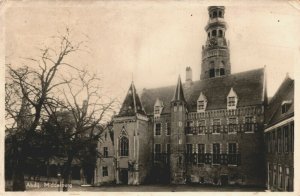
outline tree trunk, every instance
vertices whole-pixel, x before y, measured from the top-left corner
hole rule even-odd
[[[23,168],[25,163],[23,153],[21,149],[19,151],[16,137],[15,136],[12,138],[13,152],[13,171],[12,180],[13,182],[12,191],[25,191],[25,184]]]
[[[69,153],[67,162],[66,162],[63,175],[64,182],[63,183],[63,190],[64,192],[68,191],[68,186],[70,183],[70,177],[71,169],[73,158],[73,153]]]

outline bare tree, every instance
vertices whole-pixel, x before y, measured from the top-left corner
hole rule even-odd
[[[47,108],[56,106],[61,103],[55,98],[54,93],[55,89],[62,85],[70,82],[70,80],[60,79],[58,74],[61,67],[68,67],[74,69],[76,67],[66,62],[66,57],[79,51],[83,42],[71,42],[69,29],[67,29],[65,34],[54,37],[52,38],[59,43],[57,48],[46,47],[40,50],[42,54],[37,58],[29,58],[27,59],[30,64],[19,67],[11,65],[7,65],[6,90],[5,106],[6,110],[6,118],[7,122],[11,122],[9,128],[7,125],[7,130],[11,130],[9,134],[16,136],[12,131],[19,133],[18,137],[13,137],[14,160],[13,177],[13,191],[25,191],[24,174],[24,161],[26,160],[29,149],[28,143],[29,144],[33,134],[36,132],[40,125],[42,119],[49,115],[47,112]],[[28,112],[30,110],[26,120],[26,126],[22,126],[20,119],[24,118],[27,114],[24,111],[24,106]]]

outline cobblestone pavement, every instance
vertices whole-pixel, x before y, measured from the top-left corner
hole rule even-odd
[[[77,185],[73,185],[71,186],[73,187],[69,188],[69,192],[87,191],[92,192],[195,192],[217,192],[221,191],[228,192],[262,192],[266,191],[262,188],[252,187],[235,187],[231,186],[225,187],[215,186],[193,185],[148,185],[130,186],[122,185],[106,186],[88,187],[84,187]],[[27,191],[58,191],[58,187],[53,187],[56,185],[50,186],[46,186],[40,185],[40,187],[27,187]],[[62,188],[60,188],[60,191],[62,191]]]

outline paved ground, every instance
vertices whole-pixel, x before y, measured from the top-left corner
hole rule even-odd
[[[223,187],[215,186],[193,185],[145,185],[133,186],[119,185],[109,186],[87,187],[82,187],[78,185],[72,185],[72,188],[69,189],[69,191],[74,192],[80,191],[99,192],[195,192],[193,191],[200,192],[217,192],[221,191],[228,192],[264,192],[265,190],[261,188],[247,187]],[[46,187],[41,184],[40,187],[27,187],[27,191],[58,191],[58,188],[53,186],[53,187],[46,186]]]

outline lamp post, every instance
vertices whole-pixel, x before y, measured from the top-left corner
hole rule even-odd
[[[60,192],[61,179],[61,175],[59,171],[57,175],[58,177],[58,191]]]

